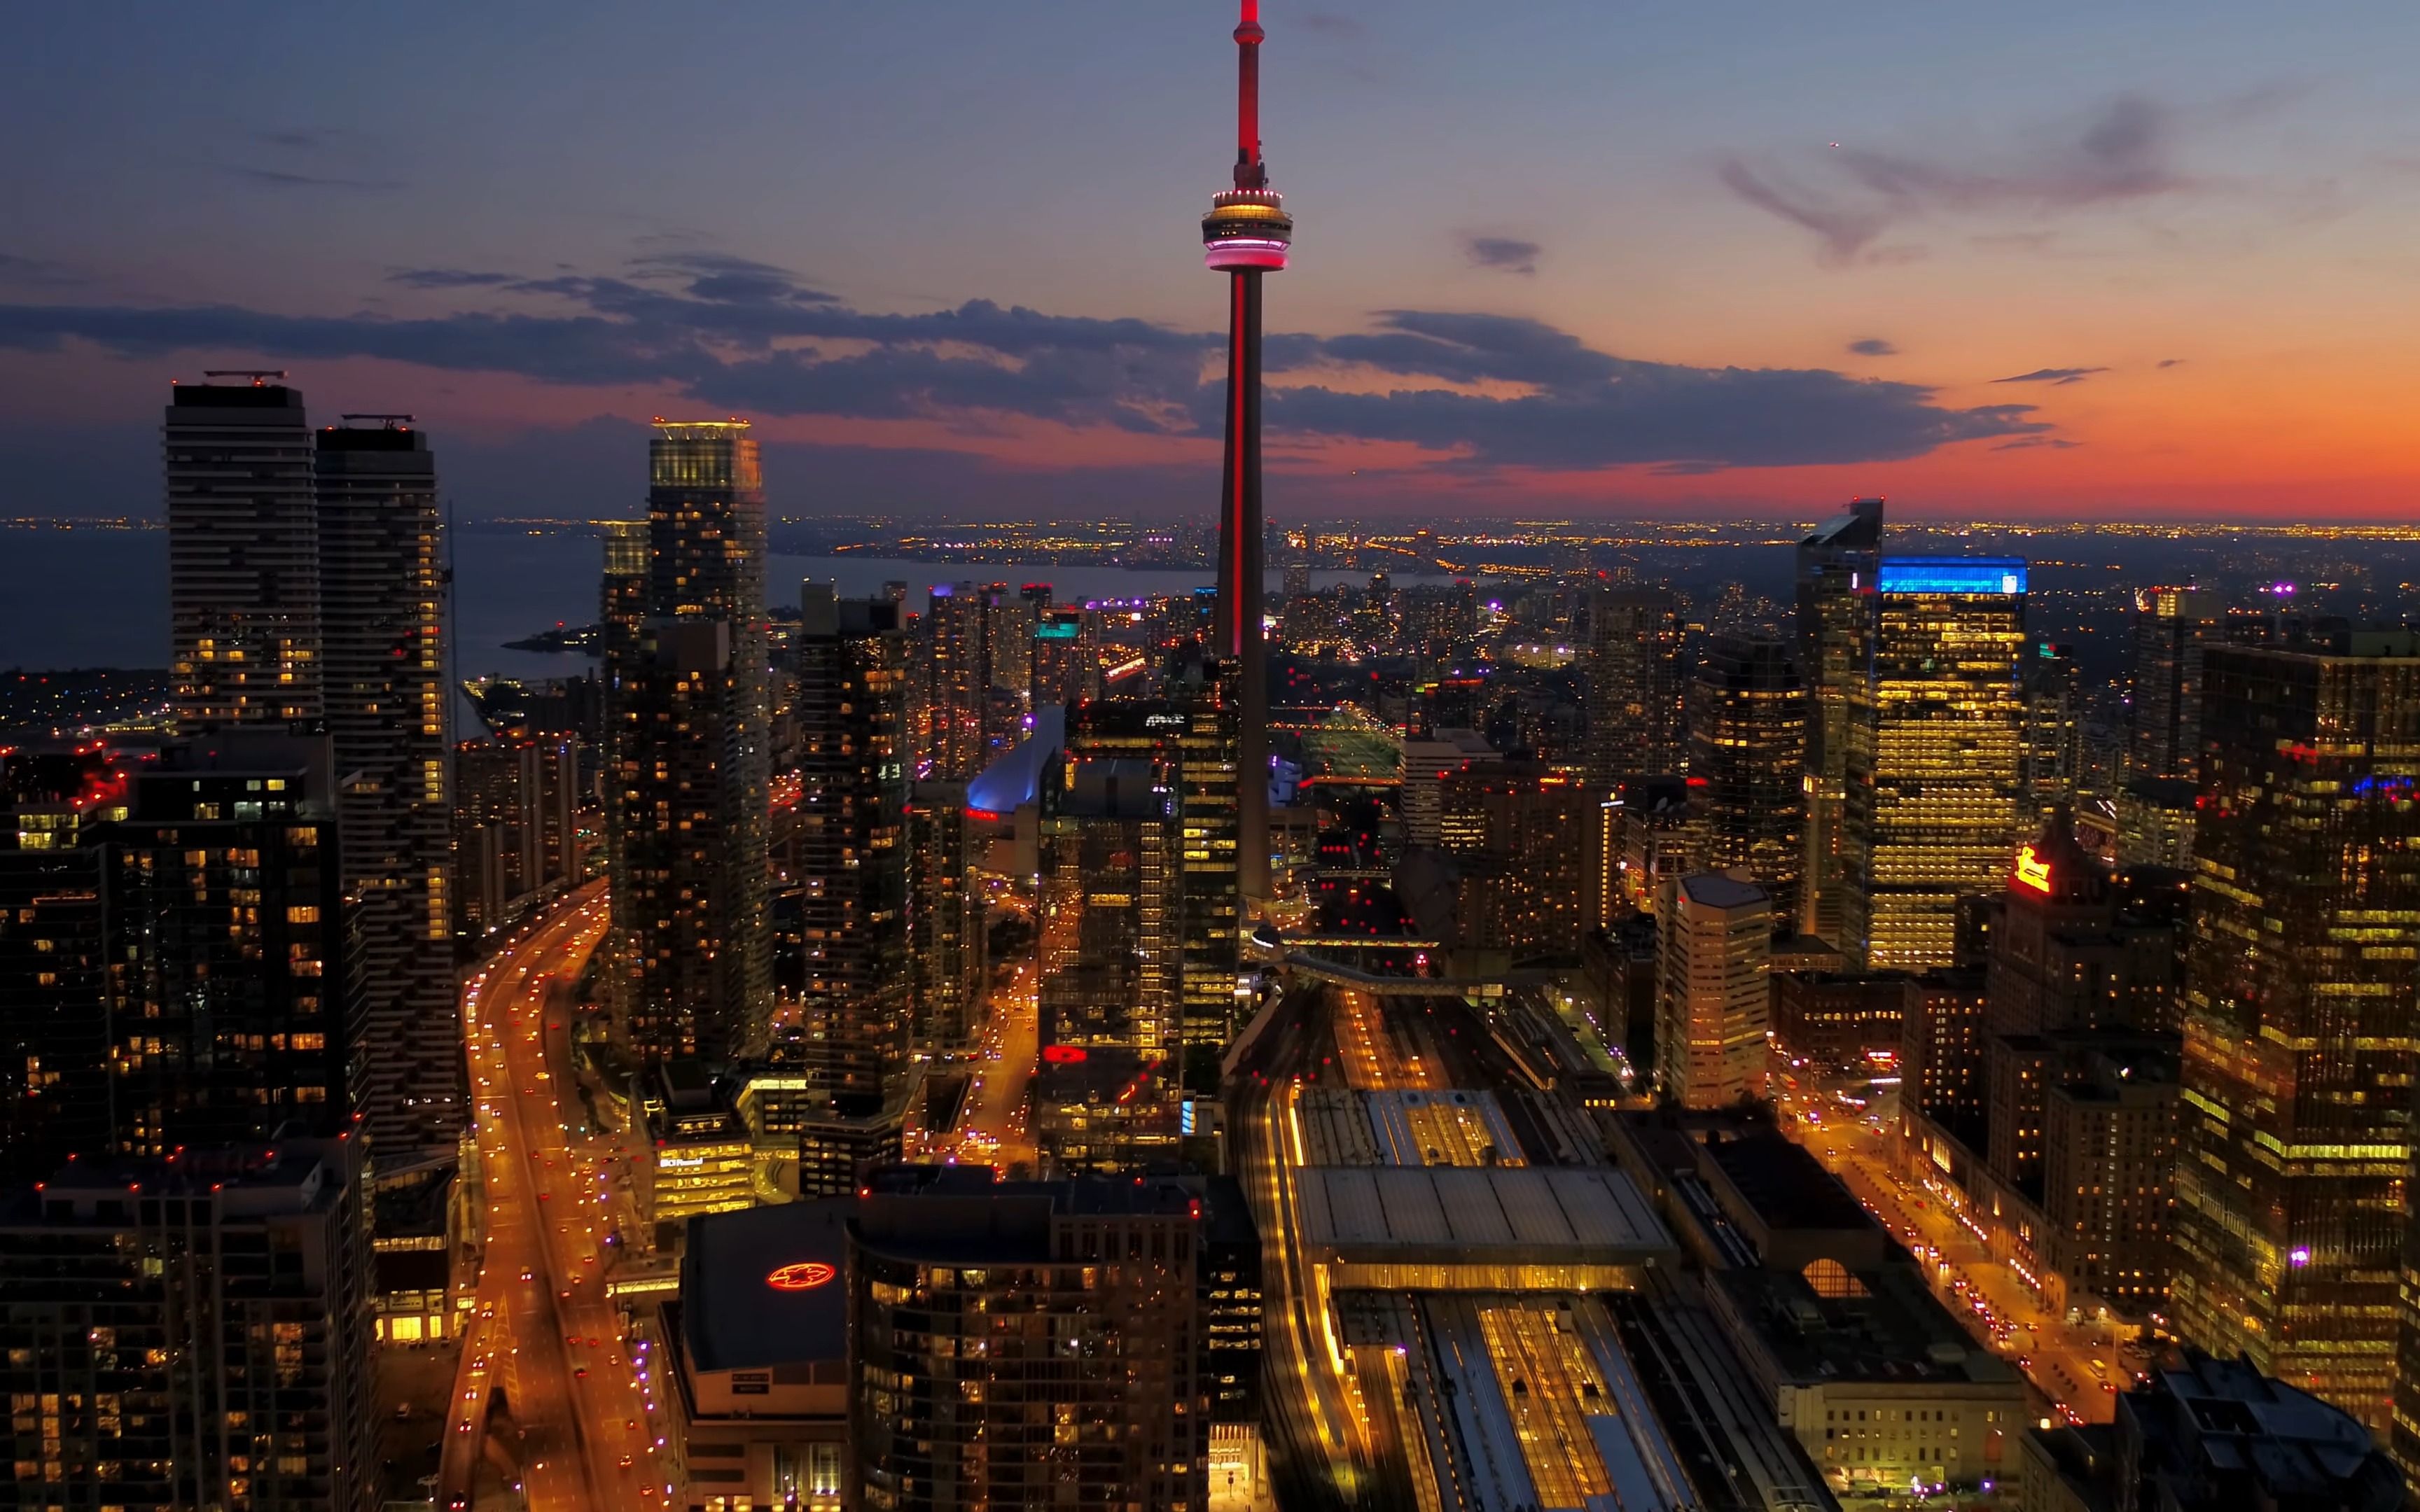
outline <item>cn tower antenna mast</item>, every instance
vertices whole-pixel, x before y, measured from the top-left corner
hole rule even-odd
[[[1240,731],[1237,769],[1239,886],[1247,898],[1269,897],[1268,727],[1265,655],[1263,642],[1264,532],[1261,459],[1263,274],[1286,268],[1294,226],[1279,194],[1269,187],[1259,130],[1259,50],[1264,39],[1257,0],[1241,0],[1241,19],[1233,35],[1238,51],[1237,152],[1233,189],[1218,193],[1202,222],[1206,266],[1230,276],[1230,343],[1214,652],[1235,665]]]

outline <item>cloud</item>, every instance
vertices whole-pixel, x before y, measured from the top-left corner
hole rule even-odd
[[[0,282],[50,286],[70,285],[90,282],[90,275],[70,266],[47,259],[24,256],[0,252]]]
[[[1473,266],[1524,275],[1535,275],[1543,248],[1539,243],[1528,240],[1488,236],[1467,236],[1463,239],[1466,255]]]
[[[2184,363],[2186,360],[2171,358],[2162,360],[2156,364],[2159,369],[2168,369]]]
[[[302,173],[238,164],[223,165],[223,171],[235,177],[262,186],[283,189],[328,189],[359,192],[392,192],[409,187],[399,180]]]
[[[1899,349],[1888,340],[1876,337],[1857,340],[1849,343],[1846,349],[1853,353],[1868,356],[1890,356],[1899,354]]]
[[[330,129],[285,128],[259,131],[253,133],[256,140],[266,145],[295,150],[314,150],[333,145],[345,133]]]
[[[387,274],[387,282],[420,289],[449,289],[507,285],[520,282],[519,275],[491,271],[479,271],[439,268],[397,270]]]
[[[1991,449],[1995,452],[2036,448],[2072,449],[2084,444],[2073,440],[2037,435],[2020,438],[1994,445]]]
[[[977,300],[939,311],[895,314],[861,312],[769,265],[684,252],[643,258],[627,278],[571,273],[534,281],[453,269],[403,270],[390,278],[415,287],[489,290],[528,307],[399,318],[380,314],[290,316],[230,306],[154,308],[0,303],[0,347],[48,352],[74,340],[129,358],[193,351],[310,359],[377,358],[446,371],[503,373],[562,386],[654,386],[722,409],[766,415],[930,421],[980,439],[1015,416],[1176,440],[1217,436],[1220,423],[1220,336],[1127,318],[1060,316]],[[1266,342],[1268,427],[1278,438],[1404,442],[1470,464],[1563,469],[1637,465],[1714,469],[1902,459],[1966,440],[2024,436],[2048,430],[2024,404],[1947,409],[1929,388],[1815,369],[1704,368],[1621,359],[1544,322],[1480,313],[1399,309],[1376,312],[1369,331],[1328,337],[1280,332]]]
[[[2175,162],[2178,112],[2164,103],[2131,93],[2109,100],[2080,119],[2035,134],[1998,155],[1965,163],[1944,158],[1860,148],[1826,149],[1797,177],[1778,168],[1753,169],[1735,158],[1718,168],[1720,180],[1745,202],[1816,233],[1825,261],[1856,261],[1886,231],[1901,224],[1934,215],[2005,212],[2037,215],[2141,202],[2211,187],[2184,172]]]
[[[2043,368],[2025,373],[1990,380],[1995,383],[2020,383],[2040,382],[2056,385],[2066,385],[2083,381],[2087,376],[2110,371],[2106,366]]]
[[[1379,363],[1401,373],[1466,380],[1485,378],[1529,384],[1534,392],[1504,399],[1435,388],[1397,388],[1383,393],[1338,391],[1320,384],[1278,388],[1268,397],[1269,423],[1275,428],[1459,450],[1476,462],[1564,470],[1642,464],[1683,467],[1759,467],[1907,458],[1962,440],[2033,433],[2048,429],[2022,404],[1949,410],[1932,403],[1932,391],[1918,385],[1854,378],[1827,370],[1704,368],[1625,360],[1587,347],[1571,335],[1532,320],[1475,314],[1391,311],[1380,314],[1381,334],[1330,339],[1323,348],[1329,355]]]

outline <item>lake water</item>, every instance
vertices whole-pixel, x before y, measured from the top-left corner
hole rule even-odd
[[[163,531],[0,530],[0,670],[93,667],[163,668],[168,659],[167,536]],[[591,624],[597,617],[602,548],[595,537],[566,533],[531,535],[467,529],[457,533],[455,622],[458,668],[461,675],[560,676],[582,670],[583,657],[506,650],[504,643],[556,625]],[[775,553],[768,559],[767,597],[775,607],[796,607],[803,579],[831,581],[844,597],[876,594],[887,580],[906,580],[911,605],[921,609],[927,586],[958,580],[1052,583],[1061,600],[1187,593],[1210,581],[1209,569],[1162,570],[985,563],[969,563],[862,556],[814,557]],[[1356,573],[1320,572],[1314,582],[1360,580]]]

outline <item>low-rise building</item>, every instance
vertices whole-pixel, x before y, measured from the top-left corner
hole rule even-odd
[[[704,1216],[690,1220],[676,1297],[660,1304],[673,1413],[677,1426],[675,1479],[690,1512],[728,1512],[740,1506],[834,1512],[843,1505],[848,1396],[845,1220],[855,1200],[831,1198]]]

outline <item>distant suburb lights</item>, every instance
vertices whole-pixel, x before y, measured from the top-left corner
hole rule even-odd
[[[768,1286],[777,1290],[799,1291],[820,1288],[835,1278],[835,1268],[824,1262],[805,1261],[783,1265],[770,1273],[767,1278]]]

